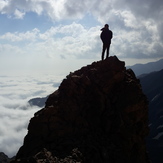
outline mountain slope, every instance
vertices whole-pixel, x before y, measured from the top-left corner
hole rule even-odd
[[[159,71],[159,70],[163,69],[163,59],[160,60],[155,62],[151,62],[144,64],[138,64],[131,66],[127,66],[127,68],[131,68],[134,72],[136,76],[142,75],[143,74],[147,74],[155,71]]]
[[[92,64],[81,68],[81,69],[69,74],[62,82],[57,91],[56,91],[48,97],[45,108],[37,112],[33,118],[30,121],[28,128],[28,133],[25,138],[23,146],[20,149],[17,154],[15,162],[23,163],[26,162],[40,162],[44,160],[47,162],[55,162],[59,163],[63,162],[68,163],[72,162],[87,163],[102,163],[106,162],[113,163],[117,162],[148,163],[148,158],[146,154],[145,138],[148,133],[148,105],[146,97],[142,92],[141,86],[138,79],[135,76],[132,70],[126,70],[124,63],[125,62],[119,61],[117,57],[110,57],[106,60],[92,63]]]
[[[163,162],[162,154],[163,148],[163,68],[162,70],[145,75],[147,76],[141,77],[140,76],[140,80],[143,90],[143,92],[146,94],[149,101],[149,119],[150,129],[150,133],[147,139],[147,143],[149,152],[149,155],[154,163],[159,163]]]

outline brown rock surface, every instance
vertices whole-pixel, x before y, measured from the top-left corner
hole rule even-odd
[[[58,90],[51,94],[47,100],[45,108],[37,112],[30,121],[28,128],[28,133],[25,138],[23,146],[20,149],[17,154],[15,162],[36,162],[53,162],[58,163],[65,162],[92,163],[103,163],[107,162],[112,163],[144,163],[148,162],[148,158],[146,154],[145,138],[148,133],[148,103],[146,97],[142,92],[141,85],[132,70],[126,70],[124,62],[118,60],[115,56],[103,61],[95,62],[74,72],[69,74],[62,82]]]

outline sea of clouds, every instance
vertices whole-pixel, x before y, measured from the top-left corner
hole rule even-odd
[[[27,133],[27,127],[29,123],[29,120],[33,117],[34,113],[41,109],[41,108],[34,106],[30,106],[28,103],[29,100],[36,97],[45,97],[50,94],[54,92],[58,87],[63,77],[59,76],[49,75],[42,76],[20,75],[15,75],[9,76],[5,75],[1,75],[0,78],[0,152],[4,152],[6,154],[10,157],[14,156],[22,145],[23,143],[24,138]]]

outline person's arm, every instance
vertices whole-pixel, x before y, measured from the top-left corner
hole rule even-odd
[[[104,34],[102,30],[100,37],[102,41],[103,43],[104,41]]]
[[[111,40],[113,37],[113,32],[111,30]]]

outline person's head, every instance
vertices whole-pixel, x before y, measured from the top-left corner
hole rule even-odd
[[[107,25],[106,23],[104,27],[108,29],[109,27],[108,23]]]
[[[106,29],[109,29],[109,25],[107,24],[106,23],[102,29],[100,30],[103,31]]]

